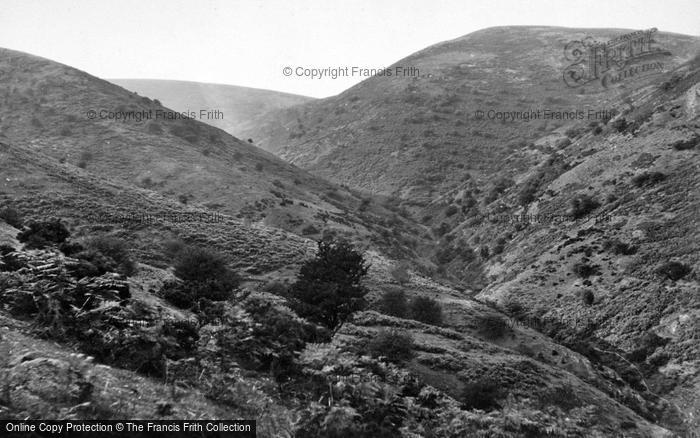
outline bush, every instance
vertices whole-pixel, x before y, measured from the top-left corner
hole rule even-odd
[[[678,140],[670,145],[676,150],[687,150],[695,148],[700,142],[700,136],[695,136],[687,140]]]
[[[195,282],[225,277],[231,274],[223,257],[219,254],[208,249],[196,247],[186,247],[177,252],[174,267],[174,272],[176,276],[184,281]]]
[[[536,198],[536,194],[539,188],[541,175],[537,175],[537,176],[529,178],[523,185],[517,195],[518,201],[521,206],[525,206],[533,202]]]
[[[132,259],[126,246],[123,241],[112,237],[102,236],[89,239],[83,245],[85,249],[79,252],[75,256],[76,258],[87,261],[97,268],[98,276],[108,272],[116,272],[126,276],[132,276],[136,271],[136,264]]]
[[[320,232],[313,224],[310,224],[301,229],[301,234],[305,236],[317,234]]]
[[[16,210],[10,207],[6,207],[0,210],[0,219],[4,220],[8,224],[15,228],[22,229],[23,225],[23,221],[20,213]]]
[[[383,294],[379,302],[379,311],[385,314],[402,318],[406,317],[408,313],[408,303],[404,292],[399,290],[389,290]]]
[[[586,305],[590,305],[594,304],[595,300],[595,297],[592,291],[587,289],[581,295],[583,303]]]
[[[500,396],[500,385],[490,380],[478,380],[478,381],[466,384],[462,390],[460,398],[464,409],[470,410],[477,409],[487,411],[501,408],[497,400]]]
[[[659,172],[645,172],[640,174],[633,177],[631,182],[637,187],[650,186],[660,182],[664,181],[666,177],[663,173]]]
[[[597,266],[592,265],[582,262],[578,262],[573,265],[572,270],[577,275],[582,278],[586,278],[590,276],[599,274],[599,270]]]
[[[175,282],[166,284],[161,291],[164,298],[181,308],[190,308],[196,304],[202,299],[207,299],[213,301],[226,301],[241,282],[238,275],[229,269],[223,257],[217,253],[207,249],[186,246],[177,251],[174,269],[174,274],[184,282],[180,283]]]
[[[603,249],[617,255],[631,255],[636,254],[637,248],[629,244],[616,239],[612,239],[604,242]]]
[[[582,194],[575,197],[571,200],[571,207],[570,211],[574,218],[579,219],[585,216],[594,210],[600,207],[600,203],[593,198],[586,194]]]
[[[299,315],[317,323],[333,328],[342,323],[352,312],[364,309],[366,305],[365,295],[369,292],[361,283],[370,268],[365,263],[364,257],[359,253],[347,242],[343,240],[324,239],[318,242],[318,250],[315,258],[304,263],[301,268],[296,281],[290,289],[290,305]]]
[[[409,308],[409,314],[412,319],[428,324],[435,325],[440,325],[442,322],[442,310],[440,304],[434,299],[427,297],[416,297],[411,302]]]
[[[675,281],[679,280],[689,274],[692,270],[690,267],[682,263],[675,261],[670,261],[665,263],[656,269],[655,272],[658,275],[669,279]]]
[[[495,315],[485,315],[478,318],[478,328],[480,333],[487,338],[494,340],[503,337],[508,330],[508,324],[502,317]]]
[[[629,126],[627,122],[624,118],[620,118],[616,120],[611,124],[612,128],[619,132],[621,132],[625,131],[628,127]]]
[[[458,213],[459,209],[456,205],[450,204],[452,205],[448,206],[445,212],[446,217],[450,217],[457,213]]]
[[[413,350],[414,342],[412,336],[408,333],[392,329],[390,330],[382,330],[374,337],[369,340],[366,345],[367,352],[374,357],[386,357],[389,362],[401,363],[411,359],[413,356]]]
[[[33,221],[29,223],[28,228],[17,235],[17,239],[25,244],[28,248],[39,249],[53,244],[57,245],[63,243],[70,236],[70,232],[66,228],[59,219],[53,219],[43,222],[37,222]]]

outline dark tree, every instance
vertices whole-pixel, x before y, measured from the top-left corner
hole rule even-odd
[[[348,242],[341,240],[324,239],[318,243],[318,251],[315,258],[304,263],[300,270],[297,280],[290,289],[290,303],[293,309],[301,316],[330,328],[334,328],[344,321],[351,313],[364,309],[367,303],[364,298],[368,291],[361,283],[369,268],[366,264],[363,256],[352,247]]]

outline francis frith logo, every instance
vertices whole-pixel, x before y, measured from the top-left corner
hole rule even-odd
[[[665,68],[661,59],[665,56],[671,56],[670,52],[658,46],[654,38],[657,29],[653,28],[622,35],[606,42],[600,42],[590,37],[580,40],[572,41],[567,44],[564,51],[566,59],[573,62],[564,69],[563,78],[567,86],[576,88],[598,80],[604,89],[631,78],[646,74],[659,73]]]

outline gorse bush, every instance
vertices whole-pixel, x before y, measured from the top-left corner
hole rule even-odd
[[[229,269],[225,260],[220,254],[207,249],[195,247],[184,246],[173,250],[177,251],[175,255],[174,273],[182,282],[167,282],[160,291],[164,298],[179,307],[184,308],[190,308],[203,299],[214,301],[223,301],[228,300],[240,283],[240,278],[236,273]]]
[[[382,330],[376,336],[369,339],[366,345],[367,352],[374,357],[385,357],[391,362],[400,363],[411,359],[413,355],[413,348],[414,342],[412,336],[408,333],[393,329],[391,330]]]
[[[480,333],[488,339],[492,339],[493,340],[501,338],[506,334],[509,328],[505,319],[500,316],[494,315],[484,315],[479,317],[477,321],[479,333]]]
[[[462,390],[460,400],[464,408],[468,410],[479,409],[479,410],[488,411],[500,408],[498,400],[501,394],[500,387],[497,383],[487,379],[467,383]]]
[[[590,196],[585,194],[577,196],[571,200],[571,204],[570,211],[574,218],[578,219],[582,218],[596,209],[600,207],[600,203]]]
[[[52,219],[44,222],[37,222],[33,221],[28,224],[28,229],[18,233],[17,238],[20,242],[24,243],[28,248],[35,249],[44,248],[51,245],[58,245],[66,241],[71,234],[59,219]]]
[[[362,284],[362,280],[367,274],[369,266],[365,264],[364,257],[347,242],[343,240],[325,239],[318,242],[318,250],[315,258],[304,263],[301,268],[296,281],[291,287],[289,293],[291,306],[299,315],[312,321],[333,328],[340,324],[353,312],[364,309],[366,305],[365,296],[368,291]]]
[[[427,324],[436,325],[442,324],[442,310],[440,304],[434,299],[427,297],[415,297],[411,302],[409,308],[409,316],[413,319]]]
[[[655,273],[660,276],[671,280],[676,281],[681,279],[690,273],[692,270],[690,267],[680,262],[674,261],[670,261],[663,264],[656,269]]]
[[[637,187],[643,187],[650,186],[663,181],[666,179],[666,175],[660,172],[645,172],[640,174],[633,177],[631,182]]]
[[[106,272],[116,272],[126,276],[132,276],[136,271],[136,265],[130,256],[128,248],[124,242],[116,238],[112,237],[103,236],[89,239],[83,243],[84,250],[77,253],[74,257],[90,262],[99,270],[98,276]]]
[[[378,307],[381,312],[388,315],[404,318],[408,313],[408,303],[404,292],[400,290],[389,290],[384,293],[379,301]]]
[[[597,266],[588,264],[584,262],[578,262],[573,265],[572,269],[575,274],[582,278],[586,278],[595,275],[599,275],[599,270]]]
[[[611,239],[603,242],[603,249],[617,255],[631,255],[636,253],[637,248],[629,244],[616,239]]]

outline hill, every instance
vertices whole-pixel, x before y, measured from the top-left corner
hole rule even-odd
[[[0,68],[3,72],[0,112],[0,139],[12,153],[23,153],[23,160],[33,162],[32,154],[36,154],[40,163],[46,160],[53,171],[79,179],[96,178],[153,195],[158,194],[173,200],[185,211],[191,207],[233,217],[246,223],[282,229],[307,237],[318,238],[327,233],[350,236],[368,244],[373,240],[379,245],[403,239],[403,244],[386,246],[412,252],[420,246],[421,233],[418,229],[386,206],[386,199],[379,199],[341,187],[314,176],[224,132],[146,98],[67,66],[22,53],[0,49]],[[34,168],[39,174],[18,171],[21,167],[4,168],[6,192],[14,194],[7,186],[20,187],[18,195],[27,196],[26,185],[29,180],[37,196],[52,189],[41,169]],[[128,212],[151,213],[148,208],[134,210],[126,206],[100,215],[95,223],[115,223]],[[34,209],[18,202],[23,214],[33,215]],[[80,187],[66,186],[65,197],[71,197]],[[75,217],[86,219],[84,211],[78,210]]]
[[[590,36],[601,41],[633,32],[629,30],[513,26],[489,28],[426,48],[397,62],[388,68],[394,74],[374,76],[336,96],[269,113],[251,129],[242,131],[241,136],[256,138],[257,145],[300,167],[338,182],[377,193],[393,194],[408,201],[423,204],[470,179],[483,187],[502,170],[504,161],[510,157],[507,168],[516,171],[532,165],[527,154],[523,157],[512,156],[512,152],[521,151],[541,137],[567,124],[567,119],[543,116],[546,109],[552,114],[575,111],[598,112],[615,107],[622,93],[656,79],[658,75],[642,75],[605,89],[598,80],[572,89],[563,80],[563,72],[572,62],[566,58],[565,49],[569,43]],[[660,32],[654,35],[658,46],[671,54],[659,58],[667,72],[697,53],[699,38]],[[520,112],[542,110],[541,116],[527,121],[498,119],[495,112]],[[476,117],[476,111],[483,111],[485,117]]]
[[[249,130],[264,113],[274,110],[285,108],[315,100],[309,97],[274,91],[229,85],[167,80],[145,79],[109,79],[109,81],[126,89],[147,97],[158,100],[168,107],[180,112],[194,110],[199,114],[200,109],[217,110],[222,111],[218,118],[213,117],[201,119],[203,122],[219,128],[235,136],[240,137],[240,133]]]

